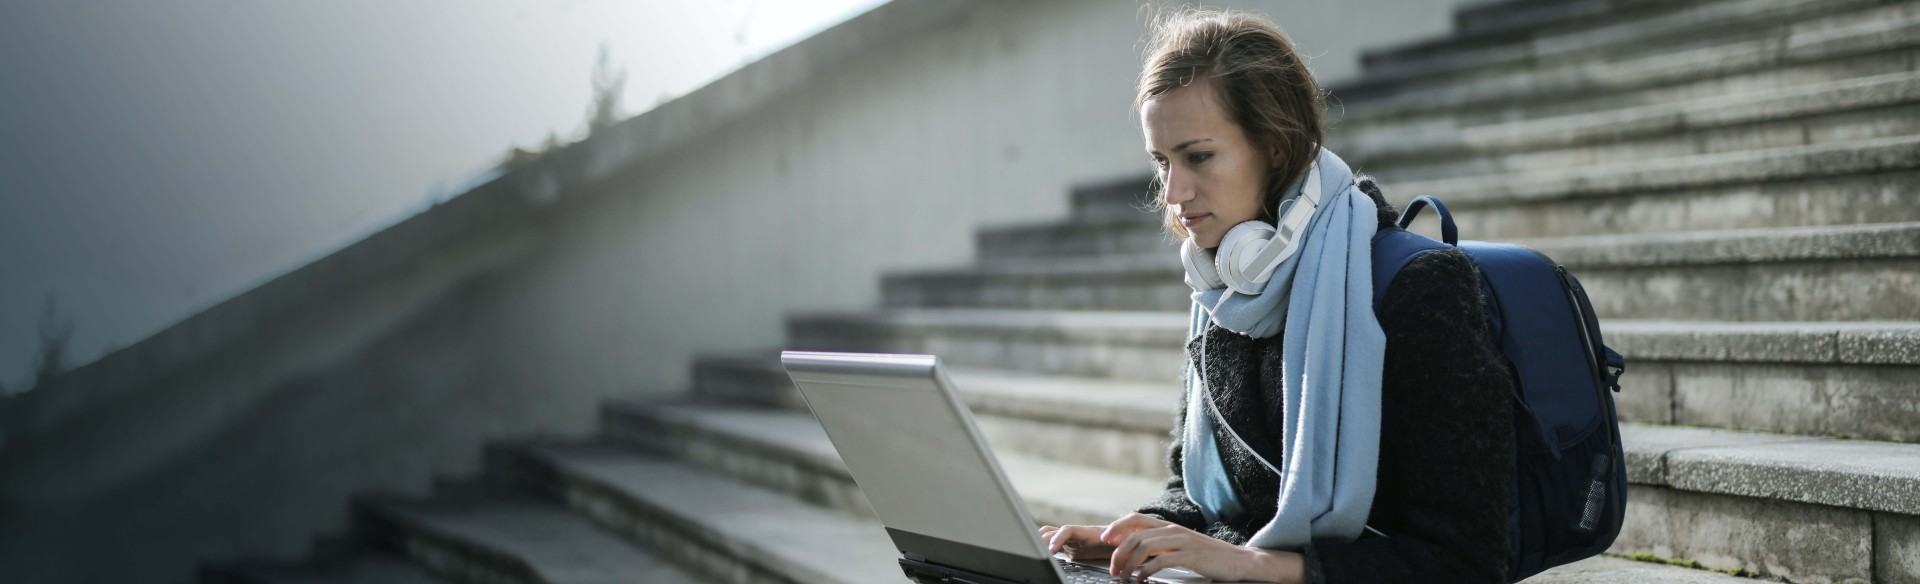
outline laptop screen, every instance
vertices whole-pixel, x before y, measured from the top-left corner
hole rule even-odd
[[[877,515],[889,529],[930,536],[1027,558],[1045,558],[1034,524],[987,450],[964,405],[944,386],[945,375],[937,371],[935,356],[797,352],[782,352],[783,363]]]

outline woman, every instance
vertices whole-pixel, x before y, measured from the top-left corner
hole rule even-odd
[[[1156,206],[1170,232],[1194,250],[1217,252],[1231,228],[1254,218],[1272,225],[1304,201],[1310,178],[1327,181],[1303,245],[1256,296],[1196,285],[1196,321],[1187,346],[1189,387],[1204,387],[1211,406],[1201,411],[1184,392],[1168,459],[1171,476],[1161,497],[1106,525],[1042,526],[1040,533],[1053,551],[1066,550],[1074,559],[1109,558],[1113,575],[1145,577],[1174,565],[1223,581],[1300,582],[1507,582],[1509,504],[1512,493],[1512,379],[1488,329],[1476,268],[1463,252],[1450,248],[1425,254],[1399,272],[1374,307],[1357,282],[1340,282],[1337,274],[1366,271],[1325,268],[1342,257],[1366,257],[1363,242],[1344,249],[1331,234],[1349,220],[1361,229],[1339,232],[1360,243],[1397,217],[1370,178],[1356,176],[1321,143],[1324,103],[1319,88],[1283,33],[1264,19],[1239,13],[1187,10],[1157,23],[1136,100],[1149,152],[1158,168]],[[1310,379],[1315,363],[1302,364],[1287,339],[1318,342],[1302,315],[1318,315],[1330,303],[1351,322],[1371,323],[1384,342],[1368,348],[1362,326],[1334,336],[1333,381]],[[1309,423],[1313,400],[1343,393],[1334,419],[1363,430],[1349,435]],[[1316,265],[1344,295],[1287,295],[1295,278],[1310,278],[1301,265]],[[1251,322],[1223,307],[1233,301],[1252,311],[1258,298],[1289,300]],[[1327,219],[1344,201],[1362,211]],[[1336,464],[1375,472],[1330,473]]]

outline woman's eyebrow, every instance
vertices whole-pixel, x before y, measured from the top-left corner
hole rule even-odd
[[[1189,140],[1176,145],[1172,150],[1174,152],[1179,152],[1198,142],[1209,142],[1213,140],[1210,138],[1201,138],[1197,139]],[[1158,154],[1159,151],[1149,150],[1148,154]]]

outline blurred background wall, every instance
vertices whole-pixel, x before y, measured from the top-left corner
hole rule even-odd
[[[680,391],[695,352],[779,344],[788,312],[872,308],[879,274],[890,269],[964,264],[973,258],[972,235],[979,226],[1059,219],[1070,187],[1144,176],[1149,167],[1131,102],[1148,10],[1136,3],[899,0],[886,3],[649,111],[519,165],[318,260],[237,272],[177,270],[212,287],[267,279],[202,311],[128,321],[176,323],[153,330],[100,332],[89,342],[105,346],[116,333],[127,345],[0,404],[0,574],[8,581],[186,581],[195,559],[247,553],[296,554],[316,533],[341,527],[347,494],[366,487],[423,490],[434,475],[472,470],[485,438],[524,432],[576,433],[593,426],[595,404],[610,394]],[[83,273],[64,308],[82,319],[170,286],[168,263],[204,264],[194,253],[154,254],[136,279],[117,267],[65,260],[50,250],[102,237],[79,230],[43,234],[20,224],[74,210],[58,203],[70,194],[0,182],[14,227],[5,279],[16,292],[59,273]],[[1227,2],[1273,16],[1298,42],[1323,84],[1354,76],[1360,50],[1439,34],[1457,3],[1347,2]],[[307,212],[299,199],[340,196],[323,188],[277,188],[269,181],[239,196],[286,202],[242,217],[222,215],[219,202],[156,191],[142,205],[207,205],[180,238],[223,232],[234,249],[271,245]],[[25,364],[42,296],[31,292],[7,295],[9,359]],[[379,69],[354,90],[407,91],[407,68],[374,64],[387,56],[342,51],[338,67]],[[356,175],[358,168],[302,168],[296,151],[274,156],[288,183]],[[385,123],[381,112],[285,112],[289,119],[325,114],[342,134]],[[196,124],[159,114],[115,119],[127,132],[165,134]],[[218,176],[246,159],[166,159],[169,173]],[[140,34],[208,36],[218,20],[180,23]],[[130,210],[84,228],[113,231],[145,212]],[[632,56],[628,74],[648,76],[662,54]],[[407,131],[452,133],[463,121],[452,116]],[[68,164],[85,151],[39,152],[43,160]],[[348,46],[359,23],[333,23]],[[545,82],[500,75],[498,87]],[[167,233],[137,246],[168,247]]]

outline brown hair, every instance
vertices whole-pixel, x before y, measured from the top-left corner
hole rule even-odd
[[[1209,86],[1263,159],[1278,149],[1283,162],[1267,174],[1261,218],[1274,223],[1285,188],[1317,158],[1323,138],[1323,118],[1326,106],[1322,91],[1295,50],[1292,42],[1278,27],[1264,17],[1231,10],[1194,9],[1189,6],[1156,19],[1149,25],[1149,42],[1133,108],[1136,118],[1147,101],[1198,81]],[[1191,236],[1164,203],[1164,186],[1157,173],[1149,185],[1150,211],[1161,213],[1167,231],[1181,240]]]

